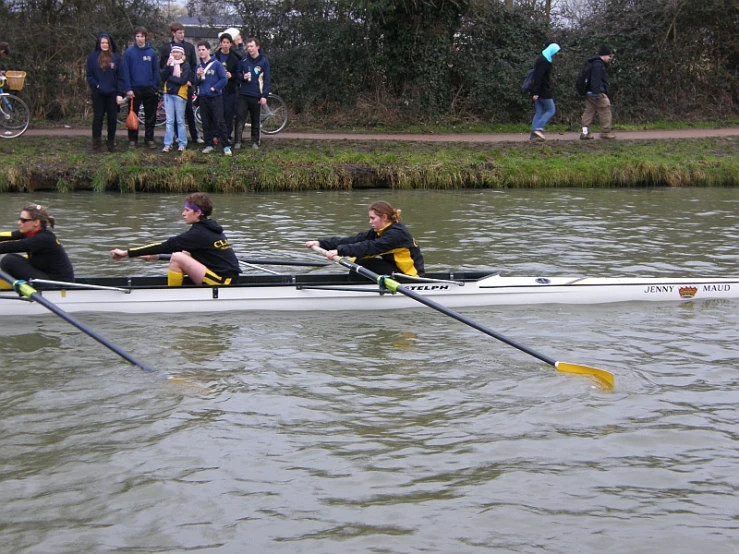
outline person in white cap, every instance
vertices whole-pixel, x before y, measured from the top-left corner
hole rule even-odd
[[[231,36],[233,44],[233,51],[241,58],[245,54],[245,50],[242,38],[238,29],[234,28],[229,28],[218,34],[219,39],[221,39],[223,34],[227,34]]]

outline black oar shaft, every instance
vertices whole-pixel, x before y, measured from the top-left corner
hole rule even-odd
[[[241,261],[246,263],[262,265],[290,266],[303,267],[325,267],[331,265],[324,262],[296,261],[282,260],[260,259],[242,258],[237,258]]]
[[[614,378],[611,373],[598,368],[558,361],[521,344],[438,303],[405,287],[400,283],[386,276],[381,276],[364,267],[352,262],[346,258],[333,258],[339,264],[353,270],[359,274],[376,282],[381,286],[393,292],[398,292],[429,307],[453,318],[460,322],[465,324],[538,359],[552,366],[559,371],[571,373],[588,375],[596,378],[608,388],[614,388]],[[326,256],[326,251],[317,246],[312,246],[313,250]]]
[[[246,264],[269,265],[284,266],[307,267],[325,267],[331,264],[324,262],[300,261],[276,260],[268,259],[238,258],[239,261]],[[159,254],[157,258],[161,261],[167,261],[171,259],[171,254]]]
[[[19,293],[40,304],[112,351],[133,365],[145,371],[149,372],[158,373],[156,370],[139,361],[116,345],[111,342],[76,319],[52,302],[45,298],[28,284],[24,283],[20,285]],[[12,276],[0,270],[0,278],[12,285],[17,281]]]
[[[515,341],[485,326],[450,309],[436,302],[401,285],[397,285],[392,288],[396,291],[446,315],[450,316],[458,321],[501,341],[509,345],[535,357],[546,363],[556,367],[556,360],[538,352]],[[354,270],[361,275],[379,283],[382,281],[382,277],[362,266],[346,261],[346,264],[342,259],[339,263]],[[394,285],[397,283],[391,280]]]

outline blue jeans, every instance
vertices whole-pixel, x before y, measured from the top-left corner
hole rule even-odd
[[[166,116],[164,146],[172,146],[174,138],[174,133],[175,121],[177,125],[177,132],[178,142],[180,146],[187,147],[187,142],[185,120],[185,110],[187,101],[179,96],[171,94],[164,94],[165,106],[165,112]]]
[[[544,99],[540,98],[535,101],[535,114],[531,126],[532,132],[536,130],[542,131],[545,126],[555,113],[555,104],[552,98]]]

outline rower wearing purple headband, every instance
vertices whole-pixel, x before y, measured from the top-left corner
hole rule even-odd
[[[168,272],[168,286],[181,286],[186,274],[195,285],[224,286],[236,281],[240,272],[238,260],[228,240],[223,232],[222,226],[209,218],[213,209],[212,202],[206,194],[197,192],[189,195],[185,200],[182,216],[185,223],[193,226],[184,233],[171,237],[164,242],[126,250],[114,249],[109,252],[115,261],[127,257],[144,257],[148,259],[157,254],[171,254]]]

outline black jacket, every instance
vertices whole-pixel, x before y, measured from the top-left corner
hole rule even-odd
[[[128,249],[128,257],[136,257],[155,254],[170,254],[174,252],[187,251],[196,260],[218,275],[225,278],[237,278],[240,272],[239,264],[234,251],[224,233],[222,227],[215,221],[202,217],[200,221],[192,225],[190,229],[184,233],[170,238],[164,242]]]
[[[49,279],[69,282],[74,281],[74,273],[72,265],[64,249],[53,232],[47,229],[43,229],[29,237],[18,231],[14,231],[7,233],[0,233],[0,254],[13,253],[26,253],[32,267],[46,274]]]
[[[220,61],[226,70],[231,76],[226,87],[222,93],[231,95],[235,94],[238,87],[237,76],[237,70],[242,56],[231,48],[228,56],[225,61],[221,61],[222,54],[220,48],[213,53],[216,59]]]
[[[606,66],[600,57],[596,56],[588,60],[591,64],[591,70],[589,84],[589,92],[596,94],[608,94],[608,76]]]
[[[532,96],[537,96],[543,99],[553,99],[551,83],[551,77],[552,63],[547,60],[543,55],[539,55],[534,66],[534,84],[532,90]]]
[[[171,42],[163,45],[160,51],[159,64],[160,70],[165,67],[170,55],[172,46],[177,44],[183,47],[185,52],[184,60],[189,64],[191,69],[197,67],[199,62],[195,47],[192,43],[185,41],[181,43],[176,43],[173,39]]]
[[[403,223],[392,223],[378,232],[372,229],[350,237],[331,237],[320,240],[320,247],[327,250],[336,249],[339,255],[349,257],[361,258],[380,257],[386,262],[394,265],[405,275],[420,276],[424,274],[424,260],[420,249],[410,233]]]

